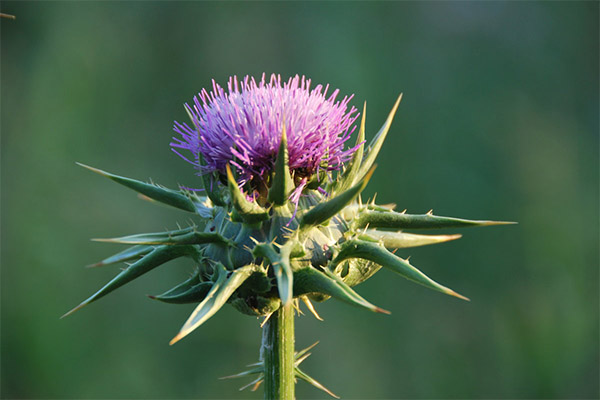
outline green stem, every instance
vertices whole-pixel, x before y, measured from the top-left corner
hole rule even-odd
[[[295,373],[294,368],[294,310],[291,304],[280,307],[269,319],[263,327],[263,332],[261,352],[261,357],[264,361],[264,368],[265,400],[272,400],[278,399],[285,400],[294,400]]]

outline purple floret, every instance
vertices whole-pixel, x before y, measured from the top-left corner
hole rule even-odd
[[[204,89],[195,97],[193,106],[185,105],[194,120],[191,128],[187,123],[174,122],[174,130],[181,136],[173,138],[172,149],[183,158],[197,167],[201,174],[217,171],[224,174],[227,163],[236,166],[240,184],[255,179],[261,180],[272,172],[279,147],[284,120],[286,127],[290,168],[294,174],[297,183],[322,169],[329,171],[340,169],[343,163],[349,160],[356,148],[344,149],[344,144],[355,129],[353,125],[358,116],[357,109],[347,106],[352,96],[336,101],[339,89],[327,96],[328,86],[318,85],[310,89],[311,80],[297,75],[286,82],[281,82],[281,76],[273,74],[267,82],[264,74],[259,82],[247,76],[241,82],[235,77],[230,78],[226,90],[213,81],[212,91],[208,92]],[[189,150],[193,155],[188,158],[179,153],[179,149]],[[204,166],[200,167],[198,153],[203,155]]]

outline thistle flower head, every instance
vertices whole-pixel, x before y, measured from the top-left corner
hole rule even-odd
[[[259,83],[247,76],[241,81],[230,78],[227,91],[215,83],[210,94],[205,89],[195,98],[193,106],[185,105],[193,124],[175,123],[175,130],[180,136],[171,144],[173,151],[189,150],[193,156],[185,158],[199,169],[206,197],[182,188],[175,190],[86,167],[140,193],[142,197],[169,205],[195,215],[190,227],[98,240],[124,244],[130,247],[93,265],[98,266],[127,262],[132,263],[98,291],[72,310],[67,315],[99,299],[144,274],[176,258],[189,258],[193,266],[192,277],[152,299],[175,304],[195,303],[195,309],[171,343],[176,342],[204,323],[228,303],[245,314],[267,317],[284,305],[304,303],[315,313],[311,300],[322,301],[332,298],[375,312],[387,312],[361,297],[353,288],[381,269],[385,269],[426,287],[461,299],[465,297],[431,279],[405,259],[395,254],[396,250],[456,240],[461,235],[426,235],[409,231],[495,225],[505,222],[477,221],[423,214],[396,212],[393,205],[377,205],[374,200],[363,203],[359,197],[373,173],[375,160],[388,133],[401,98],[397,100],[384,124],[366,147],[364,111],[355,146],[344,149],[358,114],[349,104],[350,96],[336,102],[338,90],[327,96],[328,87],[317,86],[310,90],[310,80],[296,76],[283,83],[279,75],[272,75],[267,83],[264,75]],[[299,351],[295,375],[322,389],[320,385],[297,368],[303,357]],[[249,373],[259,373],[258,384],[265,375],[259,364]],[[336,171],[325,180],[319,180],[322,172]]]
[[[311,80],[297,75],[283,83],[280,75],[273,74],[267,82],[264,74],[259,82],[247,75],[241,81],[234,77],[230,78],[226,90],[213,81],[212,92],[207,92],[204,88],[194,99],[193,105],[186,104],[186,108],[193,122],[192,127],[186,123],[175,122],[174,129],[179,136],[173,138],[172,149],[183,158],[197,167],[201,175],[217,171],[224,176],[228,163],[236,167],[240,184],[265,181],[272,174],[282,135],[284,124],[286,128],[290,170],[297,186],[322,169],[329,171],[340,169],[343,163],[350,159],[356,148],[344,149],[344,145],[354,130],[353,124],[358,116],[357,109],[348,105],[352,95],[337,101],[339,89],[327,94],[329,86],[317,85],[311,89]],[[186,157],[180,153],[180,149],[191,151],[191,157]]]

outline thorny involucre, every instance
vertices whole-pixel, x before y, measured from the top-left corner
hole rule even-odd
[[[285,82],[277,74],[268,79],[230,78],[227,91],[213,82],[212,93],[202,90],[191,106],[185,105],[192,124],[175,122],[176,137],[171,145],[174,150],[196,167],[204,193],[186,189],[172,190],[87,167],[152,199],[195,214],[197,223],[186,228],[103,240],[130,245],[127,249],[100,262],[96,266],[125,262],[133,262],[101,289],[67,314],[96,300],[145,273],[175,258],[186,257],[192,260],[195,270],[190,278],[154,299],[170,303],[196,303],[196,308],[171,343],[178,341],[211,317],[227,302],[248,315],[268,316],[281,306],[302,300],[316,316],[311,300],[322,301],[331,297],[371,311],[386,312],[364,299],[352,289],[383,267],[424,286],[460,298],[466,298],[432,280],[404,259],[394,254],[396,249],[426,245],[457,239],[461,235],[427,235],[405,232],[413,230],[494,225],[503,222],[479,221],[393,211],[393,206],[376,204],[372,201],[362,203],[359,196],[373,172],[375,159],[382,146],[399,103],[399,98],[386,121],[366,147],[364,112],[355,145],[344,147],[354,129],[357,110],[349,106],[350,96],[337,101],[338,89],[330,95],[320,84],[310,90],[310,80],[296,76]],[[181,154],[179,150],[190,150],[191,157]]]

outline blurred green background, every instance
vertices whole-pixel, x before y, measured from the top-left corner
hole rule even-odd
[[[307,316],[297,319],[297,348],[320,341],[304,369],[344,398],[599,398],[598,71],[598,2],[291,2],[2,2],[1,10],[18,18],[1,22],[1,247],[1,396],[5,398],[259,398],[263,394],[236,390],[246,381],[221,381],[216,378],[238,372],[257,359],[260,336],[259,321],[227,307],[173,348],[167,345],[194,307],[157,304],[143,295],[159,293],[186,277],[192,266],[183,262],[153,272],[63,321],[57,318],[113,277],[118,267],[90,270],[81,268],[121,249],[110,244],[92,243],[88,239],[172,228],[186,221],[186,214],[139,201],[134,193],[74,165],[78,161],[139,179],[151,179],[168,186],[198,186],[192,169],[169,150],[173,120],[187,120],[182,104],[214,79],[223,84],[230,75],[303,74],[354,95],[354,106],[368,102],[367,134],[376,132],[400,91],[405,95],[367,195],[378,192],[378,200],[419,214],[433,208],[440,215],[519,221],[519,225],[464,231],[461,241],[400,252],[426,273],[473,299],[469,304],[423,288],[384,271],[356,289],[369,300],[394,312],[391,316],[373,314],[333,301],[316,306],[326,322]],[[325,394],[301,382],[297,388],[298,398],[324,398]]]

